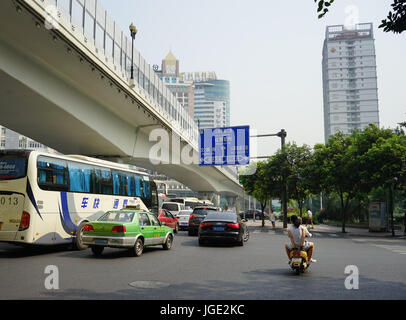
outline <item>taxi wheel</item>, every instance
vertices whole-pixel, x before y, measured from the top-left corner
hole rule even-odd
[[[84,250],[88,248],[88,245],[84,245],[82,240],[83,230],[84,225],[88,222],[84,221],[78,227],[76,233],[76,237],[74,241],[74,248],[77,250]]]
[[[173,241],[173,237],[172,235],[168,235],[168,236],[164,244],[163,243],[163,248],[166,250],[170,250],[172,246]]]
[[[139,238],[138,238],[135,243],[134,247],[132,251],[133,251],[134,256],[138,257],[142,255],[143,250],[144,246],[143,240]]]

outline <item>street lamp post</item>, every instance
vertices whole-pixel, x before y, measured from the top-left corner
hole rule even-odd
[[[131,34],[132,42],[132,49],[131,66],[131,72],[130,83],[131,87],[134,87],[134,60],[133,62],[134,56],[134,45],[135,35],[137,34],[137,30],[135,26],[131,23],[130,27],[129,28]]]

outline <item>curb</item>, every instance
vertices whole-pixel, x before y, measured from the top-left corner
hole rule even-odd
[[[342,233],[341,231],[331,230],[332,231],[326,230],[309,229],[309,233],[326,234],[334,234],[338,236],[346,237],[353,236],[363,237],[380,238],[401,239],[406,237],[402,234],[396,234],[393,237],[391,233],[384,232],[386,233],[370,233],[368,230],[364,233],[347,231],[346,233]],[[274,229],[269,225],[265,224],[263,228],[261,223],[257,224],[247,223],[247,227],[251,230],[264,230],[268,229],[268,231],[277,231],[285,233],[287,232],[287,230],[278,226]]]

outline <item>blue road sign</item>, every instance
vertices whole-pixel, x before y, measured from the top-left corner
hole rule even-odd
[[[199,143],[199,165],[204,166],[227,165],[245,165],[249,164],[249,126],[235,126],[237,127],[214,128],[199,129],[200,136]]]

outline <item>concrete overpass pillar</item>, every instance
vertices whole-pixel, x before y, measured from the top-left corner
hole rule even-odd
[[[243,199],[241,197],[237,197],[236,199],[236,203],[235,208],[237,214],[239,214],[242,209],[242,203]]]
[[[229,196],[227,197],[226,198],[228,205],[229,210],[231,208],[235,208],[236,210],[236,206],[238,197],[234,196],[236,197]]]
[[[211,201],[213,197],[214,195],[215,197],[215,193],[214,192],[210,192],[200,191],[199,190],[198,195],[199,200],[209,200]]]

